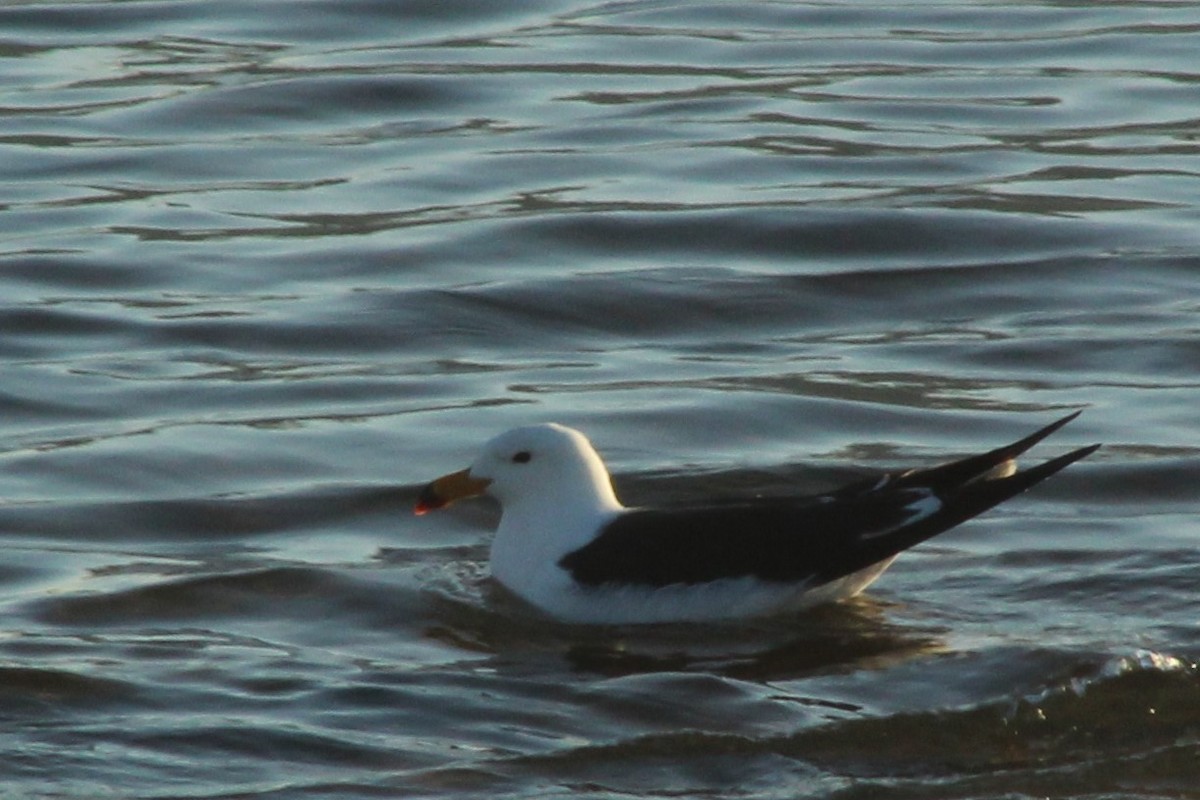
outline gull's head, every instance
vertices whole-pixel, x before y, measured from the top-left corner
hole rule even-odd
[[[423,489],[415,509],[417,515],[441,508],[457,500],[486,493],[496,498],[505,507],[531,502],[576,503],[600,509],[618,506],[606,468],[588,439],[578,431],[554,422],[511,429],[487,442],[470,468],[435,479]]]

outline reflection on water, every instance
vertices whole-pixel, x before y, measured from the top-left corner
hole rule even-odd
[[[497,669],[508,669],[526,653],[535,660],[561,659],[564,667],[582,676],[616,677],[652,673],[706,673],[759,682],[799,679],[809,675],[865,669],[883,669],[920,656],[944,651],[945,645],[935,634],[912,623],[897,625],[888,620],[889,605],[867,596],[784,619],[765,619],[742,623],[583,627],[548,620],[488,579],[476,560],[457,577],[478,585],[480,596],[445,587],[432,598],[438,607],[437,623],[423,631],[426,637],[482,655],[497,654]]]
[[[720,675],[735,679],[765,683],[793,680],[826,673],[884,669],[918,657],[943,651],[944,643],[922,631],[890,624],[885,616],[886,606],[861,598],[850,603],[815,611],[796,620],[735,631],[685,629],[670,631],[657,627],[637,633],[624,631],[609,641],[574,643],[565,654],[573,670],[609,677],[660,672],[695,672]]]

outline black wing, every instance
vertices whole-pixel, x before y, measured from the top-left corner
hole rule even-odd
[[[1078,416],[1077,412],[1013,444],[979,455],[929,469],[886,475],[847,486],[832,493],[797,499],[760,499],[688,509],[634,509],[617,517],[589,544],[566,555],[558,564],[585,585],[630,584],[658,587],[676,584],[699,584],[725,578],[752,577],[771,582],[811,582],[814,586],[849,575],[901,552],[995,506],[1095,451],[1099,445],[1082,448],[1015,474],[989,477],[1019,454]]]

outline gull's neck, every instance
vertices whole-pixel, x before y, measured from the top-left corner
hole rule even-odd
[[[557,569],[558,561],[568,553],[588,543],[598,530],[624,508],[615,495],[607,472],[597,456],[575,466],[583,468],[558,475],[552,483],[516,497],[502,498],[502,516],[491,546],[491,570],[496,578],[512,589],[526,584],[534,573],[547,569]]]

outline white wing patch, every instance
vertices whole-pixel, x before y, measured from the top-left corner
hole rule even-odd
[[[908,515],[902,523],[873,531],[866,531],[858,535],[860,539],[868,540],[889,534],[899,529],[931,516],[939,511],[943,506],[942,502],[930,489],[913,489],[908,492],[916,497],[904,507]]]
[[[907,505],[906,508],[910,515],[909,519],[904,522],[905,526],[918,520],[927,518],[942,509],[944,503],[930,490],[922,489],[917,491],[918,497]]]

